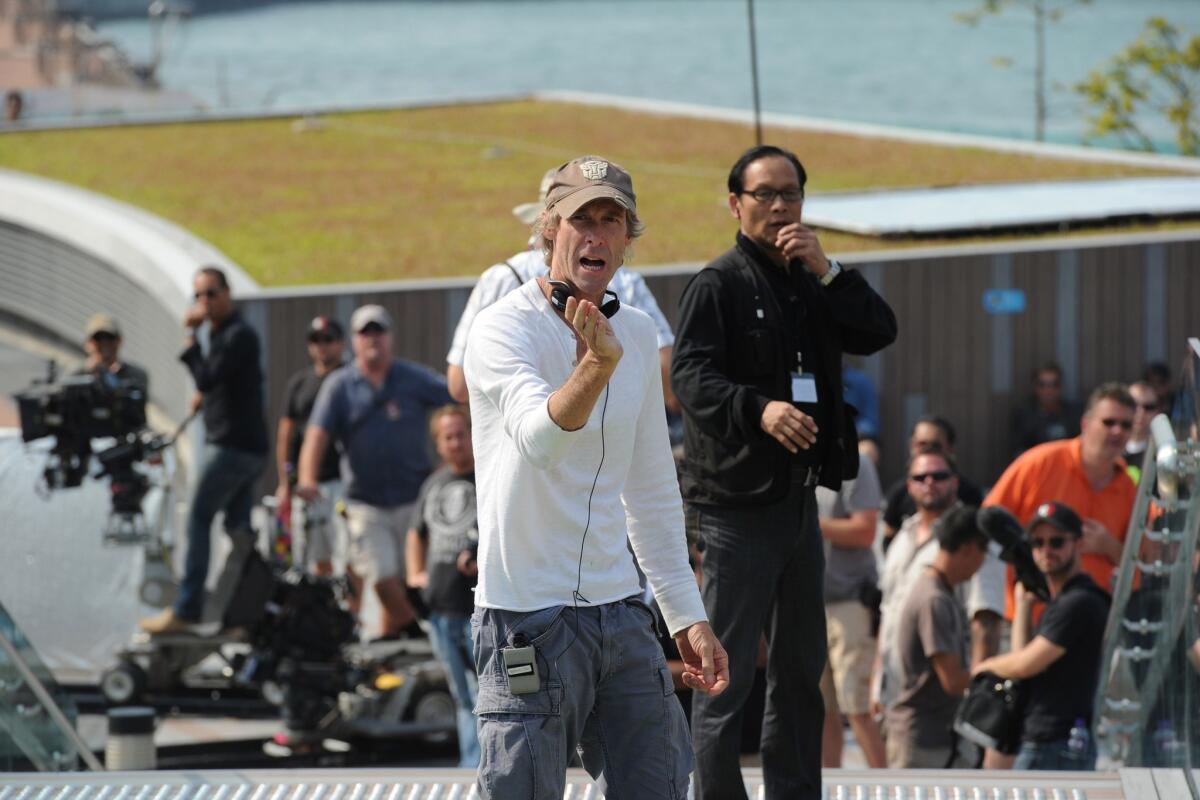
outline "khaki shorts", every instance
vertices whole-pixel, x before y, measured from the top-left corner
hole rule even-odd
[[[319,484],[321,495],[312,501],[295,498],[293,506],[292,527],[294,546],[298,545],[298,552],[303,554],[306,563],[299,565],[307,568],[320,562],[333,562],[335,554],[344,555],[344,542],[338,542],[342,519],[335,513],[336,502],[341,498],[342,485],[340,481],[329,481]]]
[[[870,681],[876,649],[876,640],[871,634],[871,620],[869,610],[857,600],[828,603],[826,609],[828,648],[828,660],[825,673],[822,677],[821,688],[826,707],[831,709],[835,703],[842,713],[850,715],[867,714],[870,710]]]
[[[887,737],[886,744],[887,766],[892,769],[942,769],[946,767],[952,750],[951,746],[941,747],[921,747],[914,744],[905,736],[894,735]]]
[[[349,561],[357,574],[369,584],[393,577],[405,578],[404,561],[405,544],[413,503],[391,508],[382,508],[355,501],[348,501],[346,505],[347,526],[349,537]]]

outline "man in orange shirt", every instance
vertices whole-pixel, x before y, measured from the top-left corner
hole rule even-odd
[[[1136,404],[1127,390],[1119,383],[1105,383],[1096,389],[1088,399],[1081,421],[1081,434],[1076,438],[1045,443],[1023,453],[1007,468],[985,500],[984,505],[1002,505],[1025,525],[1031,520],[1042,503],[1056,501],[1070,505],[1083,518],[1082,567],[1102,589],[1111,592],[1114,568],[1120,561],[1137,488],[1126,472],[1122,456],[1130,436]],[[1013,571],[1009,568],[1006,617],[1013,617]]]

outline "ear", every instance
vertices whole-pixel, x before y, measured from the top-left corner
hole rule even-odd
[[[732,216],[740,221],[740,207],[738,195],[731,192],[728,197],[728,204]]]

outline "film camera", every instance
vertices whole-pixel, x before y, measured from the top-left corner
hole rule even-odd
[[[101,467],[97,476],[110,478],[112,509],[106,535],[120,537],[121,533],[144,533],[141,504],[149,488],[149,479],[134,465],[153,456],[169,445],[171,441],[146,429],[145,391],[142,385],[115,380],[105,375],[79,374],[57,379],[55,364],[51,361],[46,378],[14,396],[17,402],[23,441],[28,442],[54,436],[55,442],[43,472],[46,487],[49,491],[78,487],[88,473],[93,454]],[[113,440],[103,449],[93,452],[93,440]]]

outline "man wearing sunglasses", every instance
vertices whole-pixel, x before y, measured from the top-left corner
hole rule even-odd
[[[1136,405],[1130,437],[1126,445],[1124,457],[1127,464],[1127,470],[1135,483],[1140,482],[1141,469],[1146,450],[1150,441],[1150,422],[1160,409],[1159,397],[1154,387],[1144,381],[1139,381],[1129,385],[1129,392]]]
[[[186,567],[175,606],[140,623],[143,630],[153,634],[182,633],[201,620],[205,607],[205,583],[209,570],[211,525],[218,511],[223,511],[225,532],[235,541],[231,559],[248,552],[254,540],[249,518],[253,503],[255,483],[266,463],[267,437],[263,408],[263,375],[260,364],[260,338],[236,310],[224,271],[214,267],[203,267],[193,278],[195,304],[185,313],[186,347],[180,357],[191,373],[200,396],[206,443],[203,461],[188,517]],[[208,348],[205,352],[196,340],[196,331],[203,323],[208,325]],[[237,574],[227,566],[226,575]]]
[[[899,636],[901,612],[918,580],[938,554],[934,527],[951,510],[963,507],[958,498],[959,479],[953,458],[937,451],[918,454],[911,459],[907,472],[907,487],[916,504],[917,512],[904,520],[886,554],[880,582],[882,594],[879,647],[873,691],[881,709],[887,711],[898,701],[903,683]],[[995,653],[999,646],[995,622],[1004,611],[1004,569],[994,549],[989,546],[987,555],[979,569],[954,588],[954,594],[965,613],[971,637],[970,660],[973,664]],[[889,743],[895,731],[887,730]]]
[[[309,502],[321,497],[320,468],[328,448],[336,441],[340,454],[340,473],[345,486],[350,565],[367,586],[373,586],[383,610],[382,636],[399,638],[415,632],[416,618],[405,587],[404,547],[412,509],[421,485],[431,469],[426,442],[426,419],[433,410],[452,401],[443,378],[427,367],[393,357],[392,318],[382,306],[371,304],[356,308],[350,319],[355,359],[328,377],[318,392],[300,452],[296,495]]]
[[[98,313],[90,318],[85,332],[84,349],[87,357],[81,372],[98,376],[111,385],[120,384],[130,384],[140,386],[144,392],[148,392],[148,376],[145,370],[120,358],[122,339],[120,328],[116,320],[108,314]]]
[[[1085,523],[1070,507],[1060,502],[1052,501],[1039,505],[1026,531],[1038,568],[1045,574],[1052,597],[1030,638],[1033,596],[1017,586],[1012,651],[977,664],[972,672],[991,671],[1002,678],[1025,679],[1028,693],[1023,719],[1021,745],[1013,768],[1020,770],[1093,770],[1096,752],[1091,730],[1093,703],[1098,681],[1103,637],[1111,599],[1080,566]]]
[[[292,489],[298,477],[297,467],[305,429],[320,388],[331,373],[342,365],[345,348],[343,329],[336,319],[322,315],[313,318],[307,330],[307,352],[311,365],[291,375],[285,390],[283,411],[277,425],[276,450],[278,486],[275,494],[280,515],[293,523],[292,531],[300,533],[298,566],[305,567],[311,566],[317,575],[332,575],[334,516],[331,510],[341,495],[338,453],[330,447],[321,461],[318,474],[322,496],[310,502],[302,500],[292,507]]]
[[[1082,517],[1082,536],[1080,546],[1082,567],[1103,590],[1111,591],[1114,568],[1119,563],[1137,489],[1126,471],[1123,455],[1132,430],[1136,403],[1122,384],[1106,382],[1091,393],[1081,420],[1081,434],[1073,439],[1044,443],[1024,453],[1006,469],[985,500],[985,505],[1002,505],[1024,524],[1028,524],[1044,502],[1057,501],[1068,504]],[[1006,616],[1012,620],[1014,575],[1009,568]]]

